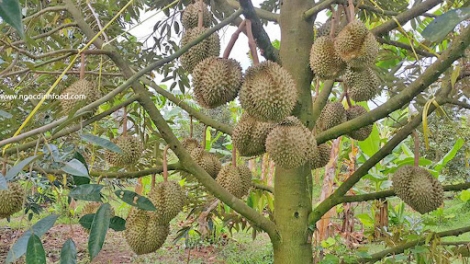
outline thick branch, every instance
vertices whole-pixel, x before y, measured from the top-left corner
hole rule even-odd
[[[398,12],[387,10],[380,9],[376,7],[368,5],[360,4],[359,3],[358,8],[361,9],[375,13],[387,16],[396,16],[400,14],[399,12]],[[425,13],[421,15],[427,17],[436,17],[436,15],[427,13]]]
[[[57,133],[56,133],[49,137],[40,137],[36,140],[17,146],[7,149],[5,152],[6,155],[10,155],[34,147],[38,144],[42,143],[46,140],[50,141],[72,133],[78,131],[87,126],[106,117],[112,113],[128,105],[137,100],[138,96],[133,96],[125,101],[95,116],[86,120],[81,123],[75,125],[64,129]]]
[[[306,19],[310,19],[318,14],[318,13],[327,8],[331,5],[337,2],[337,0],[324,0],[326,1],[321,1],[314,6],[310,9],[304,12],[304,18]]]
[[[379,37],[378,39],[377,37],[377,41],[383,44],[386,44],[394,46],[400,48],[408,50],[413,52],[413,50],[419,55],[426,57],[436,57],[436,55],[432,53],[419,49],[415,47],[411,47],[411,46],[400,42],[389,40]]]
[[[257,15],[252,3],[251,0],[240,0],[240,4],[243,10],[243,14],[246,19],[249,19],[252,23],[253,34],[255,38],[257,45],[261,50],[264,57],[269,60],[278,62],[279,51],[274,48],[271,43],[269,36],[264,29],[260,19]]]
[[[114,52],[110,57],[121,70],[128,80],[134,81],[132,88],[140,98],[139,102],[146,111],[157,128],[161,135],[179,159],[182,167],[195,176],[201,184],[202,184],[212,193],[223,202],[267,232],[273,241],[279,240],[275,224],[234,196],[217,183],[208,173],[192,160],[190,154],[184,149],[163,117],[151,99],[150,94],[141,83],[136,80],[156,67],[162,66],[159,64],[152,64],[135,74],[129,66],[129,62],[123,60],[123,58],[116,53],[116,50],[111,44],[106,47]],[[222,25],[227,25],[241,14],[242,10],[239,10],[228,18],[206,32],[196,40],[183,47],[172,55],[172,58],[167,57],[166,62],[175,59],[185,52],[191,47],[214,32],[222,27]],[[65,0],[68,10],[88,38],[95,36],[95,33],[84,20],[80,12],[75,6],[71,0]],[[104,43],[98,37],[94,43],[97,47],[101,47]]]
[[[274,187],[269,186],[260,184],[253,183],[252,186],[256,189],[262,190],[265,191],[272,193],[274,193]]]
[[[446,102],[450,104],[452,104],[466,109],[470,109],[470,104],[460,101],[456,99],[450,98],[448,98]]]
[[[279,16],[279,14],[269,12],[269,11],[259,8],[254,8],[255,11],[259,18],[264,19],[269,21],[278,22]],[[238,9],[241,7],[239,2],[234,0],[227,0],[227,3],[232,7],[236,9]]]
[[[381,36],[398,27],[397,21],[402,25],[403,25],[412,19],[425,13],[432,8],[437,5],[444,2],[443,0],[427,0],[402,13],[398,15],[393,19],[371,30],[372,33],[377,36]]]
[[[373,254],[367,258],[362,258],[357,260],[358,263],[374,263],[389,255],[395,255],[403,253],[405,250],[425,243],[427,236],[422,237],[422,238],[408,242],[386,250]],[[451,236],[458,236],[468,232],[470,232],[470,226],[461,228],[455,229],[439,232],[432,235],[436,238],[439,238]]]
[[[194,108],[189,105],[182,100],[178,98],[171,93],[157,85],[155,82],[146,79],[141,82],[153,88],[156,92],[165,97],[184,110],[192,116],[201,122],[213,128],[226,134],[231,135],[233,130],[231,126],[225,124],[217,121]]]
[[[102,72],[88,71],[84,71],[85,75],[99,75],[106,76],[121,77],[123,76],[122,73],[118,72]],[[63,73],[62,71],[45,71],[33,70],[32,73],[42,74],[53,75],[59,75]],[[67,73],[67,74],[74,75],[79,75],[80,73],[80,71],[73,70],[69,70]]]
[[[463,30],[462,34],[453,40],[451,47],[442,53],[442,55],[432,64],[413,82],[403,91],[399,94],[391,98],[386,102],[368,113],[327,130],[317,135],[316,139],[319,144],[338,137],[349,132],[365,126],[385,117],[395,110],[399,109],[411,101],[416,96],[437,80],[438,80],[439,76],[451,66],[453,62],[463,56],[465,50],[470,43],[470,26]]]

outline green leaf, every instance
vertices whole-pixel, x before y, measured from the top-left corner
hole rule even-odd
[[[2,176],[4,175],[0,173],[0,190],[8,190],[8,185],[6,180],[4,176]]]
[[[461,138],[459,138],[455,143],[450,151],[435,165],[434,170],[435,170],[439,172],[445,167],[447,163],[453,159],[457,153],[462,147],[464,144],[464,140]]]
[[[31,156],[33,157],[29,157],[23,160],[17,164],[7,172],[5,176],[7,181],[9,181],[11,180],[21,172],[25,166],[26,166],[35,159],[38,157],[36,156]]]
[[[468,202],[470,199],[470,190],[466,190],[462,191],[460,195],[460,199],[464,202]]]
[[[73,159],[66,163],[64,167],[62,167],[62,171],[63,171],[74,176],[82,177],[86,177],[89,178],[89,174],[87,169],[85,165],[83,163],[76,159]]]
[[[132,191],[126,190],[118,190],[114,192],[120,199],[126,203],[136,207],[143,210],[150,211],[156,211],[156,208],[148,198],[141,196],[136,193]]]
[[[91,201],[95,201],[100,202],[101,200],[101,194],[100,192],[104,185],[94,184],[85,184],[76,187],[70,191],[69,196],[75,199],[80,200]]]
[[[80,137],[84,140],[92,144],[97,145],[117,153],[122,154],[122,150],[116,145],[107,139],[99,137],[94,135],[88,134],[82,134]]]
[[[59,216],[54,214],[40,220],[32,226],[31,230],[26,231],[15,243],[11,248],[7,255],[6,264],[11,263],[17,260],[26,253],[29,239],[33,233],[39,237],[43,236],[54,224]]]
[[[79,224],[84,228],[90,230],[92,225],[93,219],[95,215],[94,213],[92,214],[87,214],[83,216],[79,219]]]
[[[4,0],[0,1],[0,16],[5,22],[9,24],[14,28],[16,29],[21,38],[24,38],[24,31],[22,21],[22,15],[20,5],[18,0]]]
[[[28,240],[26,256],[26,263],[29,264],[45,264],[46,262],[46,257],[44,248],[40,239],[37,235],[33,234],[32,234]]]
[[[470,18],[470,7],[466,7],[468,8],[463,8],[451,10],[436,18],[422,31],[421,35],[430,41],[435,42],[439,42],[443,40],[449,32],[450,32],[454,29],[456,25],[465,20]]]
[[[127,228],[125,228],[126,220],[120,217],[116,216],[114,216],[114,217],[110,219],[110,223],[109,228],[113,229],[115,231],[123,231]]]
[[[108,230],[110,222],[111,210],[109,203],[104,203],[106,204],[101,205],[94,217],[91,228],[88,243],[88,248],[90,256],[90,260],[93,260],[98,254],[101,250],[105,240],[106,234]]]
[[[61,250],[61,253],[60,264],[76,264],[77,262],[77,251],[76,246],[73,240],[69,238],[64,244]]]

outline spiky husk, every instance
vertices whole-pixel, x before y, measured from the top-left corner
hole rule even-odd
[[[147,211],[134,208],[132,208],[126,221],[126,230],[123,232],[127,243],[136,254],[140,255],[154,252],[160,248],[164,243],[169,233],[169,224],[161,224],[162,221],[158,219],[158,216],[152,212]]]
[[[368,138],[372,131],[373,127],[373,125],[368,125],[366,126],[351,132],[347,134],[350,137],[357,140],[362,141]],[[367,111],[364,107],[357,105],[351,107],[346,111],[347,119],[348,121],[365,114],[367,113]]]
[[[61,98],[60,103],[65,115],[70,115],[71,111],[75,111],[97,100],[101,97],[101,93],[93,82],[88,81],[84,79],[80,79],[72,84],[61,93]],[[84,117],[88,117],[92,116],[97,109],[97,106],[88,114],[84,115]]]
[[[422,214],[435,210],[442,205],[444,197],[443,194],[443,188],[439,181],[435,178],[424,168],[412,166],[402,166],[396,170],[392,177],[392,182],[394,190],[398,197],[401,199],[412,208]]]
[[[348,94],[352,100],[358,102],[363,101],[367,101],[375,97],[379,90],[380,84],[380,80],[373,70],[369,68],[361,71],[356,71],[350,68],[348,68],[343,76],[344,78],[344,84],[348,90]]]
[[[312,135],[309,129],[304,126],[296,117],[289,117],[288,118],[275,127],[269,134],[266,141],[266,148],[267,152],[275,163],[281,167],[287,169],[295,168],[304,164],[312,158],[317,150],[315,139]]]
[[[201,9],[200,1],[189,5],[185,8],[182,14],[181,21],[184,28],[185,30],[190,29],[198,27],[199,13],[199,11],[202,10],[203,18],[203,24],[202,26],[207,28],[210,27],[211,23],[211,14],[208,9],[206,4],[205,3],[201,4],[203,5]]]
[[[268,134],[276,124],[271,123],[261,122],[258,121],[252,117],[245,113],[244,113],[235,127],[232,134],[232,139],[234,146],[238,149],[240,156],[253,156],[260,155],[266,152],[265,143]]]
[[[246,166],[242,165],[242,167],[234,167],[230,164],[222,167],[216,179],[219,184],[228,191],[236,197],[240,198],[247,194],[251,185],[251,176],[252,178],[251,171]]]
[[[379,44],[376,39],[374,35],[370,32],[369,32],[366,37],[361,47],[357,50],[353,52],[349,53],[347,57],[343,57],[343,60],[347,63],[349,67],[353,68],[356,70],[362,70],[372,65],[377,57],[379,49]]]
[[[193,85],[195,98],[199,105],[206,108],[214,108],[225,104],[235,99],[237,96],[243,81],[242,69],[239,63],[233,59],[226,59],[214,57],[210,57],[198,63],[193,72]]]
[[[257,65],[250,67],[246,72],[245,80],[240,91],[240,100],[242,108],[250,115],[259,121],[268,122],[277,122],[281,121],[291,113],[295,105],[297,98],[297,92],[295,83],[289,72],[274,62],[269,61],[265,61]]]
[[[360,21],[354,20],[347,25],[340,31],[338,35],[335,39],[335,48],[338,54],[344,61],[348,61],[348,57],[349,58],[356,52],[361,49],[361,47],[366,37],[369,32],[366,26]]]
[[[346,69],[346,65],[344,61],[340,58],[335,50],[334,46],[334,42],[332,38],[328,36],[317,38],[312,46],[310,53],[310,66],[314,73],[321,79],[327,80],[336,78]]]
[[[180,212],[181,212],[186,201],[186,197],[181,187],[177,182],[169,181],[165,181],[157,184],[150,192],[148,196],[157,209],[156,213],[161,224],[169,223]]]
[[[217,175],[220,170],[221,166],[221,164],[218,158],[213,154],[205,151],[204,149],[200,148],[196,148],[191,151],[191,155],[192,159],[208,173],[211,177],[216,178]]]
[[[317,121],[317,126],[320,131],[323,131],[329,129],[342,123],[346,122],[347,119],[346,114],[346,110],[345,110],[343,105],[339,102],[328,102],[322,110],[319,117]]]
[[[201,146],[199,142],[196,139],[192,138],[187,138],[182,141],[181,142],[182,145],[184,149],[185,148],[188,153],[191,153],[192,150],[196,148],[200,148]]]
[[[19,183],[8,183],[8,190],[0,190],[0,219],[9,217],[15,213],[21,211],[25,194],[25,193],[22,187]],[[1,174],[0,177],[4,177]]]
[[[143,151],[143,147],[141,142],[139,138],[129,135],[122,135],[111,141],[122,149],[122,153],[118,153],[107,150],[105,154],[105,157],[109,164],[113,166],[126,166],[133,165],[137,163],[141,156]]]
[[[327,165],[330,159],[331,147],[327,144],[326,143],[318,145],[318,149],[317,153],[314,157],[312,161],[312,168],[317,169],[317,168],[321,168]]]
[[[212,33],[209,37],[192,47],[180,57],[180,61],[183,68],[190,73],[192,73],[197,64],[207,58],[214,56],[218,56],[220,52],[220,41],[219,37],[217,33]],[[196,39],[208,29],[205,28],[194,28],[184,31],[181,42],[181,47]]]

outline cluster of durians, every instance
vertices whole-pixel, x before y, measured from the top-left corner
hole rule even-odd
[[[336,36],[332,36],[328,30],[320,30],[310,52],[310,65],[315,75],[321,79],[327,80],[334,79],[342,75],[344,84],[347,89],[349,97],[356,102],[371,100],[377,93],[380,85],[380,80],[371,67],[378,55],[379,45],[375,37],[360,20],[354,20],[342,28]]]
[[[441,183],[429,172],[424,168],[413,166],[402,166],[396,170],[392,177],[393,188],[397,196],[412,208],[418,212],[424,214],[435,210],[443,204],[444,197],[443,193],[444,193]]]
[[[159,183],[149,192],[148,197],[150,201],[154,204],[157,209],[156,211],[148,211],[132,207],[126,221],[126,228],[124,234],[127,243],[136,254],[140,255],[154,252],[162,246],[169,234],[170,230],[169,222],[176,217],[179,212],[181,212],[186,201],[186,197],[184,192],[181,187],[176,181],[164,181]]]

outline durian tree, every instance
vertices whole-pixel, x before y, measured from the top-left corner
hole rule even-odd
[[[420,1],[351,1],[337,0],[309,1],[303,0],[265,1],[256,9],[250,0],[189,1],[22,1],[24,36],[5,23],[1,24],[0,62],[1,90],[0,105],[2,161],[0,188],[0,217],[5,218],[20,210],[25,191],[14,181],[24,172],[52,175],[77,175],[76,169],[99,158],[108,162],[101,166],[91,166],[85,171],[99,182],[105,179],[127,180],[163,172],[164,181],[151,190],[147,198],[135,195],[135,199],[152,203],[146,206],[127,201],[135,206],[127,218],[125,236],[134,253],[145,254],[158,250],[168,234],[168,223],[183,207],[182,193],[179,185],[167,180],[169,170],[193,175],[205,190],[248,220],[251,226],[268,234],[272,243],[275,263],[314,263],[312,241],[317,222],[338,204],[383,199],[396,195],[421,214],[441,207],[444,192],[468,189],[470,184],[443,185],[425,168],[419,167],[419,154],[414,165],[401,167],[391,176],[394,190],[356,195],[347,193],[436,110],[443,112],[442,106],[447,104],[470,110],[461,85],[468,82],[470,33],[468,2],[432,0]],[[331,141],[342,136],[359,141],[367,140],[376,123],[407,107],[416,110],[381,146],[327,197],[318,204],[312,204],[312,170],[319,170],[330,161]],[[179,138],[178,130],[164,112],[168,104],[209,127],[230,136],[233,143],[232,161],[222,166],[218,157],[196,142]],[[98,144],[111,152],[86,155],[47,168],[38,161],[30,169],[27,165],[39,154],[52,156],[51,142],[88,153]],[[252,182],[252,171],[236,156],[257,157],[264,154],[276,164],[273,186],[255,186]],[[139,42],[126,30],[139,22],[141,9],[163,12],[167,18],[157,22],[149,32],[153,38],[152,46]],[[237,97],[243,111],[235,127],[215,120],[198,109],[222,107]],[[252,186],[274,194],[274,214],[269,217],[247,205],[245,198]],[[85,95],[86,100],[65,101],[5,97],[23,94],[49,94],[62,89],[62,95]],[[425,242],[423,238],[353,261],[372,262]],[[230,58],[231,47],[250,46],[251,66],[244,71],[235,58]],[[223,27],[238,27],[221,58],[219,35]],[[109,205],[89,209],[96,219],[106,220],[105,230],[113,223]],[[280,49],[275,48],[264,26],[268,21],[280,27]],[[21,13],[7,7],[0,14],[9,24]],[[470,232],[470,226],[434,234],[438,237]],[[235,42],[239,34],[247,34],[250,43]],[[178,162],[167,164],[168,149],[174,154]],[[68,187],[83,189],[75,176]],[[91,232],[103,225],[97,221],[92,221]],[[98,247],[90,247],[90,257],[96,256]],[[318,20],[325,15],[329,18],[320,26]],[[168,88],[158,83],[172,81]],[[125,197],[127,192],[117,191],[118,196]],[[177,42],[171,34],[180,34]]]

